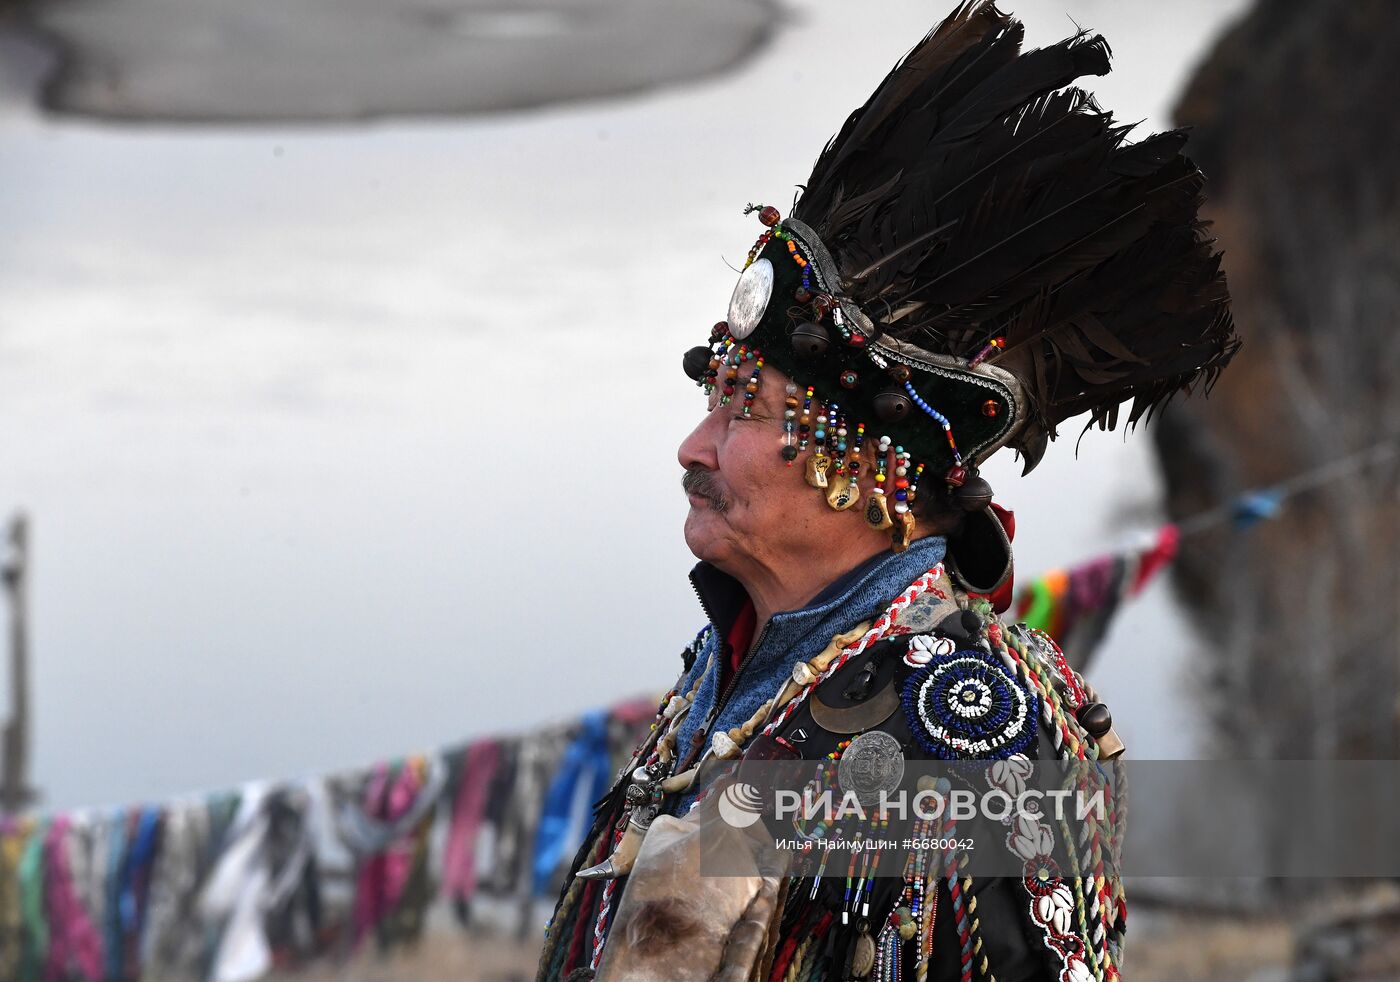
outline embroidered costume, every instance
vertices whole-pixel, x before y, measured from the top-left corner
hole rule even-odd
[[[1034,468],[1060,422],[1087,412],[1090,426],[1140,421],[1177,392],[1208,385],[1236,351],[1224,274],[1198,217],[1204,178],[1184,155],[1181,130],[1128,142],[1128,131],[1071,82],[1109,71],[1107,42],[1083,32],[1045,49],[1021,52],[1022,26],[987,1],[963,4],[914,48],[824,149],[788,216],[772,205],[750,205],[762,226],[722,322],[683,361],[688,376],[747,414],[769,365],[790,377],[779,455],[837,510],[857,509],[870,528],[889,532],[891,549],[850,571],[801,610],[776,613],[748,652],[744,587],[703,561],[691,575],[709,623],[683,652],[684,673],[660,705],[651,735],[597,806],[594,824],[572,866],[542,950],[539,979],[985,979],[1084,982],[1119,978],[1126,912],[1117,866],[1123,781],[1114,761],[1123,751],[1108,710],[1045,634],[1002,623],[1011,578],[1011,516],[996,505],[978,467],[995,450],[1010,445]],[[1018,795],[1035,762],[1080,763],[1109,803],[1110,820],[1070,826],[1046,814],[1015,816],[993,831],[1023,875],[974,879],[956,849],[911,851],[899,875],[878,880],[869,857],[813,878],[755,875],[723,885],[702,880],[679,858],[707,792],[696,763],[780,758],[808,761],[868,790],[896,782],[906,760],[976,761],[980,786]],[[961,515],[955,535],[914,537],[925,509]]]

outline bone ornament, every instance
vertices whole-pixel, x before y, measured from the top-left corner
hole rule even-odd
[[[667,719],[674,719],[688,704],[687,700],[681,695],[675,695],[671,697],[663,711],[663,717]]]
[[[850,957],[851,963],[850,973],[853,978],[860,979],[866,978],[874,967],[876,958],[876,945],[867,928],[863,923],[854,943]]]
[[[823,652],[809,662],[798,662],[793,665],[792,677],[775,697],[762,704],[743,724],[727,731],[717,731],[712,735],[710,753],[717,758],[727,760],[734,759],[741,755],[742,749],[758,729],[762,727],[775,711],[786,705],[804,688],[817,681],[846,646],[860,639],[869,629],[869,622],[863,622],[850,632],[834,636],[831,643]]]
[[[806,480],[809,485],[815,488],[824,489],[828,487],[828,474],[832,461],[830,457],[819,451],[808,457],[806,465]]]
[[[630,785],[625,793],[627,802],[631,807],[631,813],[622,838],[609,857],[597,865],[580,870],[577,875],[584,879],[614,879],[626,876],[632,867],[647,831],[658,811],[657,805],[652,802],[654,789],[659,779],[659,773],[643,764],[633,771]]]
[[[717,731],[713,734],[711,745],[713,755],[718,758],[727,760],[736,758],[741,750],[737,742],[725,731]]]
[[[578,876],[587,879],[613,879],[628,875],[657,810],[656,804],[646,804],[653,800],[653,788],[667,794],[688,791],[693,787],[699,766],[665,779],[644,764],[633,771],[631,784],[626,793],[628,803],[634,806],[622,839],[609,858],[594,866],[579,871]],[[816,682],[847,646],[859,640],[869,631],[871,622],[863,621],[848,632],[835,635],[828,646],[809,662],[795,663],[792,681],[787,682],[778,697],[762,706],[741,726],[729,731],[716,731],[711,738],[712,753],[721,759],[733,759],[739,756],[742,744],[773,709],[787,704],[807,683],[797,682],[798,672]],[[663,763],[669,763],[673,755],[664,739],[658,746]],[[688,698],[682,712],[689,711],[691,702]],[[676,730],[672,729],[666,736],[673,739]]]
[[[893,521],[885,494],[878,489],[868,497],[864,512],[865,521],[873,530],[880,531],[893,527]]]
[[[681,773],[667,778],[661,782],[660,787],[664,793],[669,794],[686,791],[693,785],[699,770],[698,764]]]
[[[827,492],[827,501],[830,507],[838,511],[844,511],[850,509],[859,501],[861,494],[858,482],[844,475],[831,480]]]
[[[639,807],[633,809],[622,838],[610,856],[601,863],[578,871],[577,876],[583,879],[617,879],[628,875],[634,864],[648,830],[656,814],[655,808]]]
[[[830,666],[846,647],[863,637],[870,630],[871,622],[867,620],[857,625],[850,631],[834,636],[828,646],[819,654],[806,663],[799,662],[794,664],[791,679],[772,702],[770,707],[761,710],[766,718],[770,709],[781,708],[793,699],[801,689],[819,680]]]

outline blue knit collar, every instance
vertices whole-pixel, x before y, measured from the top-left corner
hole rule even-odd
[[[843,603],[872,580],[886,582],[891,578],[905,577],[903,583],[907,585],[941,559],[945,550],[945,540],[940,537],[927,537],[915,541],[903,554],[889,549],[871,556],[837,578],[799,609],[775,614],[771,620],[792,623],[805,617],[815,617]],[[737,579],[707,561],[700,561],[690,571],[690,580],[706,616],[722,638],[726,635],[749,598],[745,589]]]
[[[734,690],[720,707],[720,657],[722,640],[748,597],[739,581],[706,562],[695,566],[690,578],[714,627],[683,680],[683,692],[699,681],[690,711],[680,723],[675,744],[681,760],[693,762],[692,753],[700,750],[693,741],[739,725],[776,693],[792,670],[793,661],[815,657],[838,635],[869,619],[877,618],[910,584],[944,559],[945,539],[932,535],[918,540],[904,552],[886,551],[844,574],[800,609],[774,614],[732,679]],[[689,792],[679,797],[680,815],[694,798]]]
[[[743,722],[776,692],[796,659],[809,660],[825,648],[834,635],[851,630],[859,621],[876,618],[908,585],[943,559],[946,540],[933,536],[918,540],[904,553],[885,552],[845,573],[801,609],[774,614],[732,680],[733,691],[727,697],[719,689],[719,657],[721,642],[748,596],[737,580],[708,563],[697,564],[690,578],[714,628],[683,683],[686,687],[699,682],[692,708],[679,729],[677,745],[686,759],[694,738],[706,737],[716,729],[729,729]]]
[[[707,619],[713,624],[721,638],[727,637],[730,630],[749,598],[746,590],[738,580],[707,561],[700,561],[691,570],[690,579]],[[796,611],[780,613],[774,617],[787,616],[824,606],[833,599],[840,599],[868,573],[875,572],[897,554],[888,549],[869,557],[835,579]],[[922,567],[915,576],[928,567]]]

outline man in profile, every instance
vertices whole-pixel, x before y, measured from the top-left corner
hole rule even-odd
[[[996,979],[1077,982],[1118,977],[1126,910],[1108,832],[1092,826],[1070,843],[1049,817],[1017,817],[982,848],[1009,849],[1021,877],[971,877],[953,855],[915,853],[881,876],[845,856],[823,877],[697,878],[684,842],[706,792],[701,760],[787,759],[849,764],[855,777],[900,772],[906,760],[984,761],[987,786],[1014,792],[1035,760],[1106,762],[1122,753],[1108,710],[1046,637],[998,621],[1010,598],[1012,523],[978,469],[992,452],[1011,446],[1034,468],[1060,422],[1082,414],[1103,427],[1140,420],[1176,393],[1210,381],[1236,350],[1224,277],[1197,215],[1204,186],[1177,130],[1129,144],[1126,130],[1072,82],[1109,71],[1108,44],[1084,32],[1045,49],[1021,52],[1022,26],[987,2],[964,3],[915,47],[823,150],[791,213],[751,204],[758,234],[723,320],[683,363],[708,398],[703,416],[678,451],[690,504],[684,537],[699,561],[691,575],[707,623],[683,654],[683,673],[660,707],[655,728],[597,810],[595,823],[569,874],[542,953],[539,978]],[[796,95],[787,111],[811,111]]]

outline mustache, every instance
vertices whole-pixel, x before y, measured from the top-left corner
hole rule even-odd
[[[706,498],[714,511],[723,513],[728,507],[729,503],[719,488],[712,472],[697,466],[687,470],[683,476],[682,483],[684,490],[689,494],[693,494]]]

